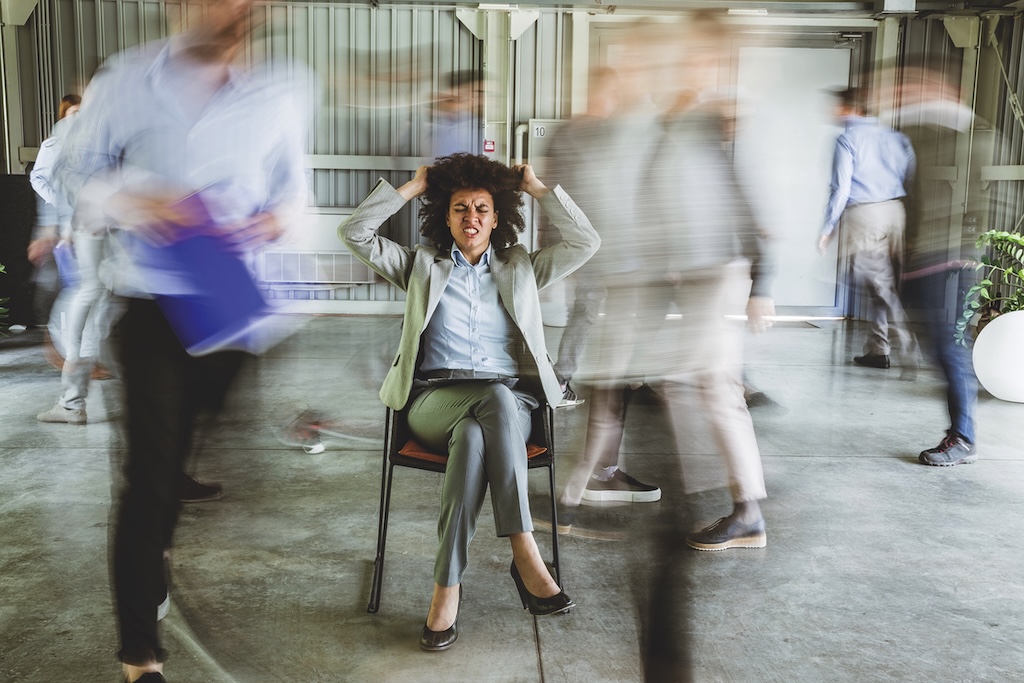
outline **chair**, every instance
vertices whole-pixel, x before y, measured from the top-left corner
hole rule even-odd
[[[386,431],[383,455],[380,510],[377,546],[368,612],[375,613],[379,610],[384,570],[384,563],[394,470],[396,466],[441,473],[445,472],[448,453],[435,453],[427,450],[410,437],[404,411],[394,411],[389,407],[386,412]],[[561,586],[556,507],[553,435],[554,411],[550,405],[543,405],[532,412],[532,433],[527,445],[528,468],[547,468],[550,492],[552,528],[552,564],[556,583]]]

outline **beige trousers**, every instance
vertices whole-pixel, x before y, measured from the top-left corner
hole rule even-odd
[[[664,283],[648,287],[609,288],[604,321],[597,337],[597,368],[608,371],[597,378],[591,398],[586,445],[574,472],[570,476],[561,498],[565,504],[578,504],[594,467],[617,465],[624,425],[623,394],[628,382],[645,381],[663,398],[672,421],[678,453],[685,454],[693,437],[686,426],[690,405],[682,399],[692,386],[696,389],[699,409],[724,462],[733,502],[755,501],[767,497],[760,454],[743,394],[742,375],[742,323],[726,319],[726,313],[742,311],[749,291],[749,267],[744,264],[731,264],[723,267],[684,273]]]

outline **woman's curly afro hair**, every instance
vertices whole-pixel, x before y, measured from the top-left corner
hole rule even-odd
[[[451,250],[454,240],[446,220],[451,197],[455,191],[469,189],[480,189],[488,191],[494,200],[494,208],[498,215],[498,222],[491,236],[491,243],[496,248],[506,248],[518,242],[518,235],[526,228],[522,213],[523,201],[519,188],[522,180],[522,173],[486,157],[462,153],[438,158],[428,170],[426,192],[420,197],[422,204],[419,213],[422,223],[420,233],[440,251],[445,252]]]

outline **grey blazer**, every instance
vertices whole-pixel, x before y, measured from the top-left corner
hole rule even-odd
[[[561,390],[546,350],[538,291],[565,277],[583,265],[599,249],[600,238],[584,214],[561,188],[557,186],[539,202],[564,239],[560,243],[532,252],[517,244],[505,249],[495,249],[491,269],[503,304],[521,335],[516,346],[521,388],[555,406],[561,398]],[[419,246],[411,250],[377,234],[379,227],[407,203],[392,186],[382,179],[371,193],[339,228],[339,237],[357,257],[389,282],[407,292],[403,329],[398,352],[380,390],[380,397],[384,404],[396,410],[402,409],[408,401],[417,364],[421,337],[446,287],[454,265],[451,257],[432,247]]]

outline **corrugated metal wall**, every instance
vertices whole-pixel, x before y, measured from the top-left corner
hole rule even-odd
[[[321,98],[310,137],[312,204],[318,207],[354,207],[371,189],[380,175],[397,185],[409,177],[417,158],[428,154],[424,144],[431,105],[447,72],[481,69],[482,45],[457,19],[454,6],[390,5],[375,8],[363,3],[265,2],[253,7],[254,35],[250,57],[253,61],[294,57],[307,63],[319,78]],[[82,92],[85,83],[106,57],[126,48],[172,34],[201,17],[201,3],[147,0],[41,0],[37,13],[37,62],[44,73],[27,81],[40,84],[33,114],[39,138],[53,125],[56,102],[67,92]],[[568,15],[560,10],[542,11],[539,18],[515,43],[514,126],[535,117],[558,118],[568,114]],[[397,296],[387,284],[318,292],[314,298],[392,300]],[[386,227],[384,233],[409,245],[416,241],[416,224],[407,209]],[[360,156],[360,163],[345,165]]]
[[[514,124],[525,123],[532,118],[553,119],[568,118],[570,113],[571,75],[571,15],[565,12],[547,11],[541,12],[538,20],[516,41],[513,70],[516,80],[514,86]]]
[[[481,69],[481,44],[457,19],[453,6],[391,5],[376,8],[356,3],[288,3],[262,2],[253,8],[253,37],[249,58],[256,62],[292,57],[308,64],[321,82],[315,120],[310,133],[312,204],[317,207],[355,207],[381,175],[394,184],[404,183],[416,165],[415,157],[425,156],[424,141],[431,105],[447,72]],[[169,35],[187,27],[202,15],[201,3],[143,0],[41,0],[37,13],[40,28],[37,61],[48,73],[28,81],[40,83],[36,117],[39,131],[49,130],[55,117],[55,104],[66,92],[82,92],[84,84],[106,57],[134,45]],[[326,298],[394,299],[395,294],[387,284],[353,289],[340,287]],[[416,228],[410,211],[404,211],[385,228],[385,234],[411,245],[416,239]],[[362,158],[358,164],[346,164],[353,156]]]
[[[258,2],[254,8],[254,39],[250,56],[255,60],[290,56],[307,62],[323,86],[307,148],[311,156],[311,204],[317,207],[353,207],[366,195],[379,175],[396,184],[403,182],[426,151],[424,143],[431,107],[446,72],[481,69],[482,44],[457,19],[454,5],[394,4],[375,7],[362,3],[294,2]],[[27,30],[35,37],[34,55],[23,61],[23,82],[39,83],[36,101],[24,103],[26,144],[33,145],[32,135],[42,138],[52,125],[56,103],[65,92],[78,92],[103,59],[119,50],[175,32],[200,16],[203,4],[169,0],[41,0]],[[572,16],[570,10],[544,9],[513,45],[511,129],[532,119],[566,119],[570,113]],[[954,47],[939,20],[915,17],[904,22],[903,53],[930,55],[957,82],[964,51]],[[1024,84],[1021,66],[1021,21],[1005,17],[999,28],[1011,81],[1020,89]],[[315,297],[394,300],[397,295],[386,284],[320,291]],[[1012,123],[1012,114],[1006,106],[997,125],[1008,133],[1009,149],[1003,152],[1002,163],[1020,163],[1024,132]],[[387,226],[384,233],[409,245],[416,241],[415,219],[407,209]],[[1004,214],[1024,205],[1024,182],[1001,182],[997,189]],[[855,315],[861,306],[850,302]]]
[[[1022,65],[1024,41],[1024,23],[1020,16],[1002,18],[996,33],[1001,47],[1001,58],[1013,91],[1019,94],[1024,92],[1024,69]],[[1016,120],[1015,113],[1008,97],[1004,97],[994,123],[1002,135],[1002,143],[997,148],[996,164],[1007,165],[1024,165],[1024,122]],[[992,228],[1020,230],[1024,219],[1024,183],[1017,181],[1004,181],[995,183]]]

